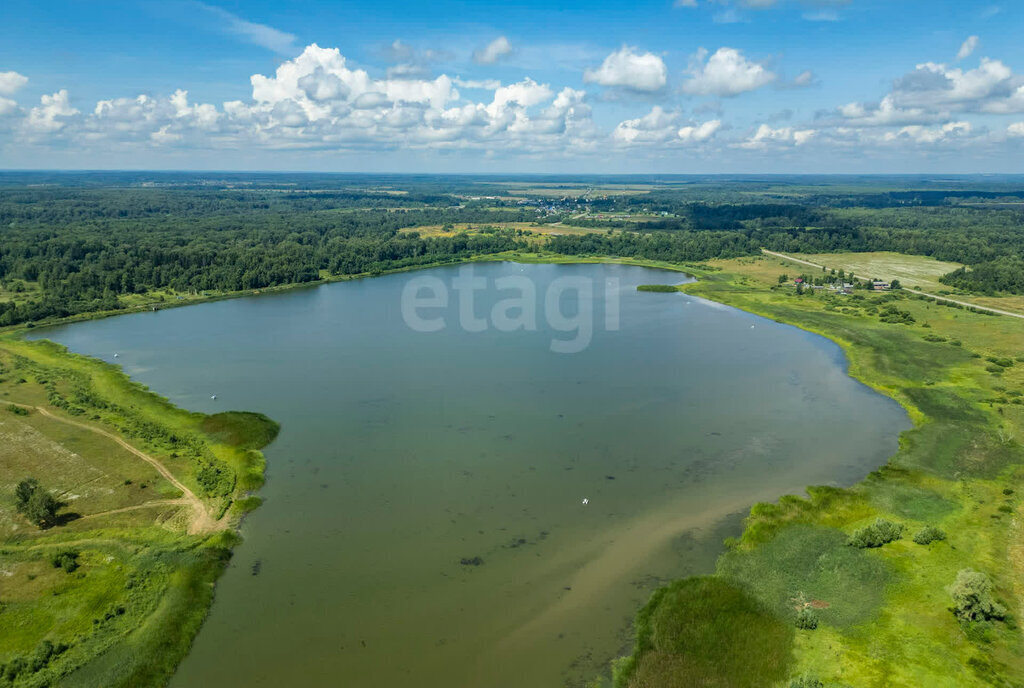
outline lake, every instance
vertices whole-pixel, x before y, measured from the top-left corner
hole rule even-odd
[[[637,284],[685,282],[679,273],[616,265],[531,265],[488,263],[465,268],[449,267],[74,324],[38,333],[82,353],[120,364],[129,375],[181,406],[197,411],[254,410],[280,421],[283,432],[269,449],[265,504],[243,524],[244,541],[219,585],[211,614],[171,686],[343,685],[361,688],[537,688],[584,685],[630,646],[630,619],[657,585],[677,576],[712,571],[723,537],[736,534],[748,506],[815,484],[850,485],[887,460],[910,423],[899,405],[849,378],[841,349],[826,339],[727,307],[678,293],[639,293]]]

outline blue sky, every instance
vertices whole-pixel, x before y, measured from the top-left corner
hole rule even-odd
[[[178,0],[115,1],[7,3],[0,9],[0,167],[465,172],[1024,172],[1024,55],[1020,49],[1024,10],[1018,2],[835,0],[663,0],[630,2],[394,2],[241,2]]]

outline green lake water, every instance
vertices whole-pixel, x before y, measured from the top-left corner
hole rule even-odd
[[[849,378],[840,348],[821,337],[683,294],[637,293],[638,284],[683,282],[678,273],[615,265],[526,265],[498,263],[472,266],[488,287],[476,293],[474,318],[482,319],[511,292],[495,288],[496,278],[527,278],[536,292],[537,329],[510,331],[489,321],[479,333],[460,327],[458,295],[452,290],[447,306],[420,311],[447,325],[435,333],[411,330],[403,314],[403,291],[410,279],[427,277],[451,286],[460,268],[443,268],[76,324],[39,333],[79,352],[121,364],[129,375],[185,408],[209,413],[231,409],[262,411],[283,425],[279,439],[269,449],[265,504],[243,523],[244,539],[218,589],[210,615],[172,687],[343,686],[354,688],[540,688],[584,685],[629,647],[629,620],[659,581],[712,570],[724,536],[737,533],[741,516],[752,503],[800,491],[806,484],[851,484],[887,460],[910,421],[898,405]],[[570,340],[563,314],[594,313],[590,344],[574,354],[552,352],[552,340]],[[544,300],[566,278],[591,286],[592,296],[568,290],[548,304]]]

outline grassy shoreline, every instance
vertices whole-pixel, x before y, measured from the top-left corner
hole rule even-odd
[[[260,449],[274,439],[279,427],[261,415],[231,412],[209,416],[183,410],[128,377],[118,367],[70,352],[54,343],[0,335],[0,433],[6,441],[0,466],[0,570],[0,620],[6,631],[0,638],[0,686],[164,686],[188,651],[209,610],[217,581],[230,559],[241,517],[257,503],[249,496],[262,485],[265,461]],[[13,483],[30,475],[63,500],[65,517],[55,526],[40,530],[12,511]],[[65,572],[50,563],[51,557],[69,552],[76,563]]]
[[[788,496],[751,508],[742,537],[730,542],[713,578],[750,596],[746,606],[728,606],[707,595],[700,613],[692,613],[693,600],[685,595],[652,600],[638,618],[638,642],[633,654],[617,665],[616,686],[703,686],[697,670],[685,661],[715,629],[718,644],[732,645],[732,656],[744,656],[744,615],[764,615],[787,623],[776,635],[787,642],[790,659],[781,669],[772,657],[748,656],[746,671],[717,674],[722,686],[787,686],[803,677],[814,686],[1016,686],[1024,672],[1024,642],[1018,627],[1024,590],[1024,551],[1020,547],[1022,508],[1017,495],[1024,483],[1024,453],[1015,438],[1024,427],[1024,408],[1019,402],[1024,385],[1019,365],[993,366],[986,359],[1019,357],[1024,328],[1012,320],[958,310],[903,294],[846,302],[847,297],[800,296],[765,279],[762,260],[711,261],[723,271],[709,273],[690,267],[698,281],[679,289],[830,338],[842,347],[849,361],[849,375],[902,404],[916,425],[901,436],[900,449],[885,466],[851,488],[809,487],[805,496]],[[1010,610],[1006,619],[967,624],[955,620],[947,590],[961,569],[975,568],[993,579],[996,595]],[[846,545],[850,534],[880,517],[906,526],[904,539],[876,549],[862,550]],[[883,323],[875,316],[873,299],[883,300],[915,318],[912,324]],[[910,536],[928,525],[944,528],[949,540],[921,547]],[[815,630],[796,629],[796,614],[806,606],[816,618]],[[720,629],[733,626],[733,636]]]

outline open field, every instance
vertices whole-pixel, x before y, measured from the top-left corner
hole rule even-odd
[[[420,226],[403,228],[399,232],[406,234],[415,232],[424,237],[444,236],[449,237],[462,233],[479,233],[483,228],[492,227],[503,229],[521,230],[539,235],[581,235],[589,233],[607,233],[607,229],[581,227],[565,225],[558,223],[545,224],[528,222],[497,222],[493,223],[457,223],[445,226],[439,225]]]
[[[877,278],[886,281],[898,279],[904,287],[910,288],[919,286],[922,290],[933,292],[949,288],[938,281],[940,277],[962,267],[962,264],[939,261],[926,256],[916,256],[887,252],[870,252],[866,253],[803,254],[794,254],[795,257],[825,266],[831,269],[842,269],[864,278]]]
[[[869,253],[795,254],[785,257],[780,254],[772,254],[772,258],[777,263],[779,274],[799,274],[803,272],[814,272],[818,269],[796,261],[804,261],[836,270],[842,269],[860,278],[877,278],[887,282],[897,278],[904,288],[950,298],[961,302],[1024,315],[1024,298],[1018,295],[984,296],[953,291],[950,287],[938,281],[939,277],[960,268],[961,264],[938,261],[925,256],[915,256],[886,252]],[[772,269],[768,265],[758,269],[759,274],[764,274]]]
[[[241,498],[261,484],[263,461],[259,449],[274,437],[276,426],[258,415],[230,413],[208,416],[181,411],[126,378],[117,368],[72,354],[48,342],[27,342],[10,336],[0,339],[0,627],[0,663],[4,686],[162,686],[187,650],[212,600],[212,586],[228,560],[238,518],[250,504]],[[15,486],[31,476],[61,504],[53,524],[40,528],[15,509]]]
[[[1013,686],[1024,673],[1024,638],[1018,623],[1024,613],[1024,548],[1022,544],[1024,453],[1018,439],[1024,431],[1024,366],[1020,360],[1024,322],[946,306],[908,294],[803,295],[777,284],[778,260],[772,257],[711,261],[720,273],[691,268],[701,280],[681,289],[828,336],[842,345],[851,361],[850,374],[898,400],[909,411],[917,426],[903,435],[900,450],[885,467],[851,489],[820,487],[751,509],[744,534],[719,561],[717,577],[747,592],[793,628],[798,611],[808,609],[818,623],[815,630],[795,629],[790,677],[810,676],[828,686]],[[619,666],[616,686],[700,686],[705,668],[689,664],[685,657],[704,652],[697,641],[711,632],[718,619],[735,614],[735,601],[717,611],[718,601],[708,597],[695,615],[692,600],[678,594],[653,600],[638,621],[639,633],[654,618],[679,642],[639,643],[633,658]],[[995,596],[1010,610],[1005,620],[960,623],[952,612],[948,590],[962,569],[979,569],[994,582]],[[878,518],[886,518],[905,527],[903,538],[879,548],[859,549],[846,544],[852,532]],[[733,686],[788,686],[789,678],[779,682],[776,665],[759,661],[747,663],[748,671],[721,684]],[[929,524],[944,531],[948,539],[921,546],[910,537]],[[909,315],[900,322],[881,321],[889,306]],[[737,636],[732,642],[732,657],[745,657],[744,639]]]

